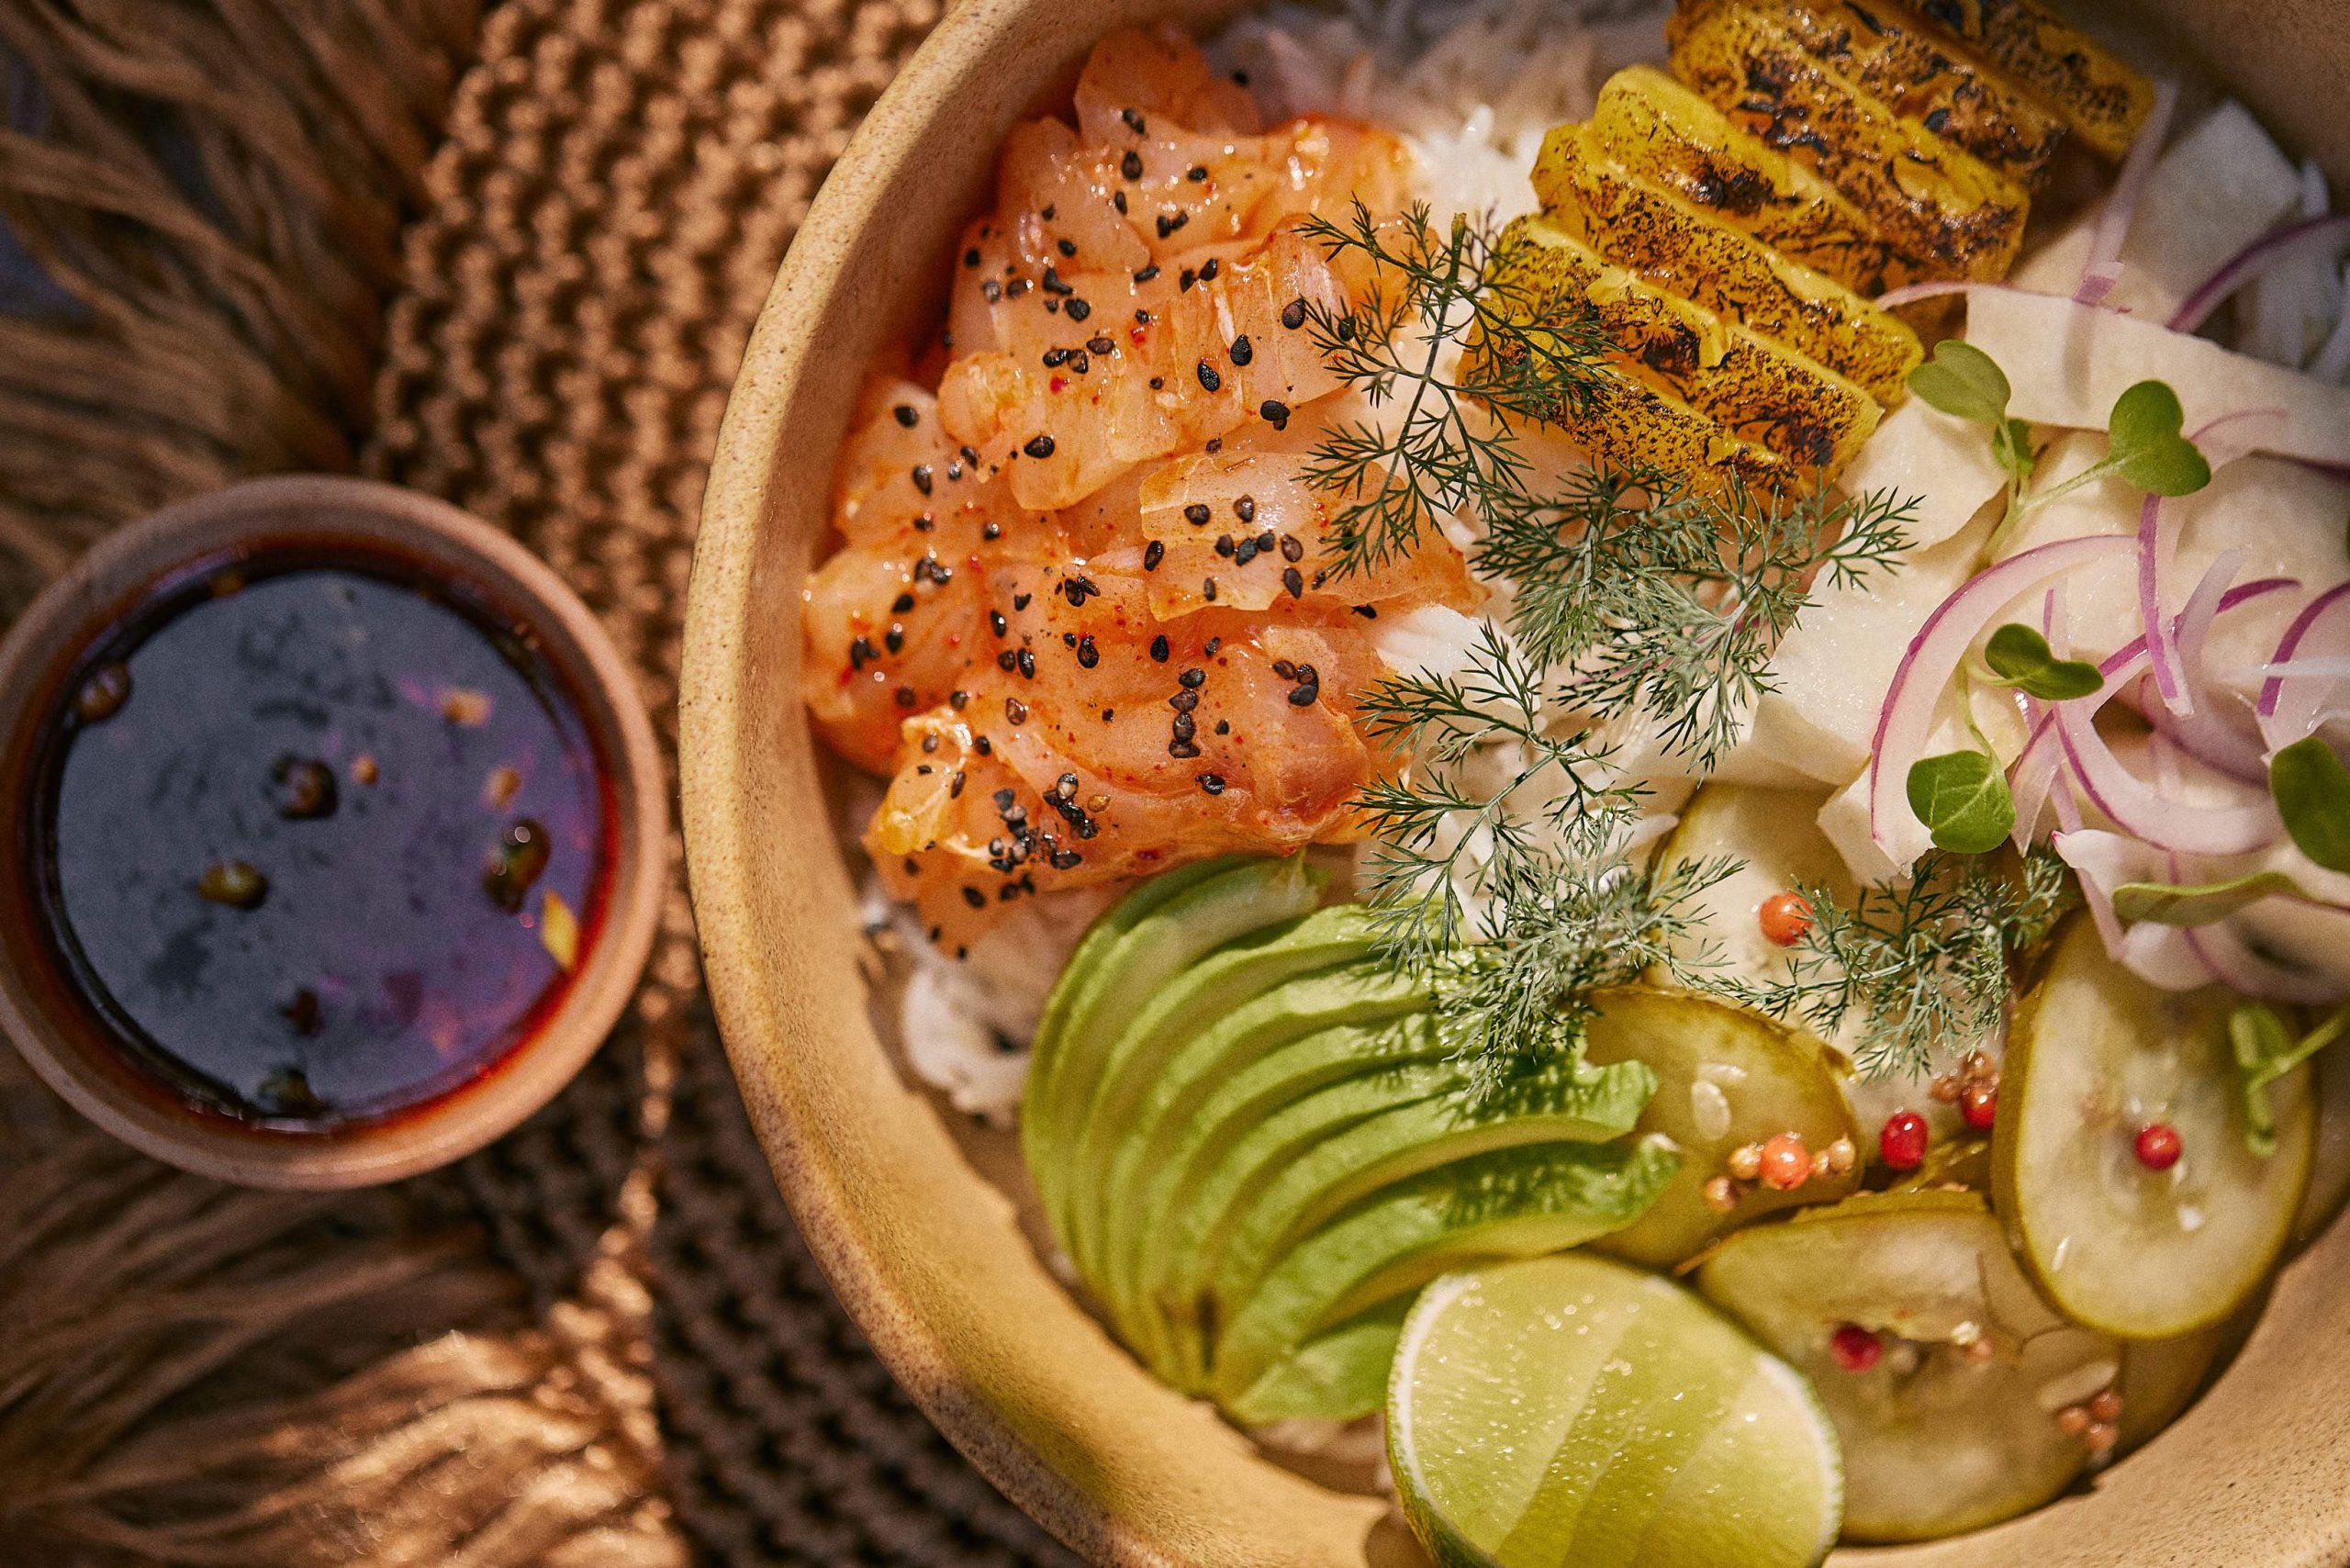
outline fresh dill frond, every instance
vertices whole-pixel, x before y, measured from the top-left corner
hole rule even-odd
[[[1443,963],[1460,942],[1473,938],[1472,907],[1490,904],[1527,880],[1549,845],[1579,853],[1603,846],[1618,834],[1638,801],[1615,772],[1612,753],[1582,729],[1556,735],[1544,728],[1541,673],[1490,623],[1481,627],[1462,674],[1403,676],[1371,688],[1360,696],[1360,721],[1371,738],[1400,756],[1416,757],[1409,775],[1382,778],[1367,786],[1359,801],[1375,838],[1365,869],[1366,893],[1382,913],[1389,957],[1421,972]]]
[[[1855,1065],[1866,1075],[1919,1076],[1952,1051],[1969,1047],[2001,1026],[2010,992],[2012,958],[2042,940],[2074,898],[2059,857],[2044,847],[2029,853],[2015,871],[1989,857],[1954,857],[1930,852],[1920,859],[1909,884],[1870,886],[1848,907],[1824,889],[1798,884],[1797,891],[1812,908],[1812,924],[1796,948],[1786,981],[1738,987],[1736,999],[1783,1019],[1799,1021],[1823,1038],[1833,1038],[1853,1019],[1862,1027]]]
[[[1572,476],[1556,495],[1508,497],[1485,515],[1487,535],[1475,561],[1479,574],[1517,585],[1508,621],[1514,639],[1539,664],[1570,669],[1557,695],[1561,702],[1604,718],[1643,712],[1657,722],[1664,744],[1706,768],[1737,740],[1741,718],[1771,686],[1772,652],[1819,586],[1844,587],[1893,561],[1907,545],[1915,503],[1874,493],[1844,499],[1823,488],[1792,498],[1758,492],[1737,481],[1701,489],[1664,473],[1595,467]]]
[[[1374,408],[1399,405],[1387,418],[1336,425],[1307,457],[1308,481],[1339,500],[1328,532],[1326,573],[1341,579],[1406,556],[1448,518],[1523,494],[1528,472],[1511,440],[1513,420],[1555,421],[1582,411],[1594,378],[1604,373],[1603,339],[1589,309],[1563,313],[1500,274],[1493,225],[1460,216],[1439,231],[1423,203],[1383,223],[1358,199],[1345,222],[1315,218],[1301,226],[1339,265],[1361,268],[1371,278],[1360,301],[1343,313],[1309,306],[1311,331],[1329,370]],[[1469,343],[1504,342],[1513,353],[1465,354]]]
[[[1473,942],[1452,950],[1438,973],[1436,1014],[1442,1036],[1465,1069],[1473,1094],[1491,1095],[1525,1070],[1549,1061],[1580,1058],[1600,993],[1660,969],[1684,984],[1704,984],[1717,958],[1702,938],[1696,900],[1737,867],[1728,859],[1645,868],[1633,866],[1617,844],[1596,844],[1563,849],[1541,846],[1504,861]]]

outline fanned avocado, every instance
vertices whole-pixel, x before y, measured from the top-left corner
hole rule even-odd
[[[1163,1359],[1157,1342],[1155,1315],[1138,1310],[1136,1300],[1147,1253],[1163,1229],[1168,1213],[1233,1143],[1280,1107],[1339,1080],[1374,1070],[1437,1059],[1446,1049],[1423,1015],[1430,999],[1425,983],[1381,965],[1362,964],[1300,978],[1240,1006],[1172,1056],[1116,1145],[1101,1188],[1104,1220],[1097,1271],[1088,1275],[1130,1343],[1156,1365]]]
[[[1677,1168],[1677,1159],[1660,1138],[1609,1142],[1546,1144],[1501,1150],[1443,1166],[1372,1194],[1306,1236],[1276,1262],[1214,1338],[1213,1390],[1221,1404],[1244,1424],[1271,1418],[1274,1409],[1256,1403],[1258,1385],[1272,1374],[1266,1396],[1281,1395],[1281,1413],[1349,1417],[1377,1406],[1336,1404],[1361,1387],[1357,1377],[1327,1377],[1334,1406],[1318,1410],[1301,1410],[1297,1379],[1282,1376],[1283,1363],[1320,1330],[1346,1324],[1469,1260],[1539,1255],[1576,1245],[1627,1224],[1645,1209]]]
[[[1304,914],[1317,903],[1326,875],[1294,858],[1221,860],[1183,878],[1171,896],[1149,884],[1112,911],[1080,946],[1047,1004],[1023,1104],[1022,1148],[1057,1233],[1067,1236],[1066,1161],[1079,1120],[1089,1104],[1107,1058],[1107,1043],[1158,989],[1209,952],[1237,936]]]
[[[1116,1142],[1130,1132],[1137,1105],[1164,1074],[1169,1059],[1234,1009],[1296,977],[1347,963],[1368,952],[1374,935],[1370,913],[1358,905],[1325,909],[1239,936],[1168,982],[1138,1008],[1125,1026],[1110,1038],[1090,1102],[1076,1124],[1067,1156],[1066,1242],[1082,1274],[1096,1274],[1106,1192],[1102,1179]]]

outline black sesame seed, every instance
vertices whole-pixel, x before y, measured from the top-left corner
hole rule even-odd
[[[1180,684],[1189,689],[1196,690],[1203,686],[1206,678],[1205,670],[1196,667],[1190,667],[1181,672],[1179,676]]]
[[[1211,637],[1204,646],[1203,653],[1206,657],[1214,658],[1221,647],[1221,637]]]
[[[1215,544],[1215,553],[1222,557],[1230,558],[1235,554],[1236,545],[1231,534],[1226,533],[1219,535]]]
[[[1068,296],[1073,292],[1072,288],[1060,278],[1055,267],[1048,264],[1043,271],[1040,286],[1046,293],[1058,296]]]
[[[1077,248],[1071,241],[1063,238],[1057,241],[1057,248],[1064,258],[1074,258],[1077,253]]]
[[[1058,368],[1069,360],[1071,351],[1066,348],[1057,347],[1043,352],[1039,358],[1046,368]]]
[[[911,686],[899,686],[894,694],[894,699],[897,708],[910,711],[917,705],[918,695]]]
[[[1285,403],[1276,399],[1267,399],[1260,404],[1259,414],[1266,420],[1273,425],[1277,431],[1284,429],[1292,412]]]
[[[1155,391],[1164,388],[1164,378],[1159,376],[1152,376],[1147,383],[1149,388]]]
[[[1163,633],[1156,635],[1149,646],[1149,654],[1154,662],[1165,663],[1169,656],[1169,645],[1168,638]]]
[[[1318,698],[1318,685],[1300,685],[1290,692],[1288,700],[1291,705],[1297,707],[1312,706]]]
[[[1017,800],[1016,792],[1013,789],[1007,787],[1000,789],[993,792],[991,799],[998,811],[1002,812],[1011,811]]]
[[[974,909],[985,909],[987,902],[986,896],[977,888],[967,885],[961,889],[961,893],[968,905]]]
[[[1216,278],[1220,271],[1220,258],[1212,257],[1200,267],[1199,277],[1201,282],[1211,282]]]
[[[966,786],[966,773],[958,768],[951,777],[949,787],[950,799],[959,797]]]
[[[1218,592],[1216,580],[1212,577],[1203,578],[1203,597],[1211,603],[1216,600]]]
[[[1034,679],[1035,672],[1035,662],[1033,650],[1024,647],[1017,651],[1017,665],[1020,674],[1025,678]]]
[[[928,513],[923,513],[912,520],[912,525],[918,532],[927,532],[934,528],[934,519]]]
[[[895,655],[902,651],[905,640],[903,627],[893,624],[885,634],[884,643],[890,653]]]
[[[853,640],[848,649],[848,657],[852,670],[862,670],[865,664],[877,656],[867,637],[858,636]]]
[[[1175,738],[1170,740],[1168,748],[1170,756],[1180,759],[1195,759],[1202,755],[1199,747],[1193,742]]]
[[[1015,726],[1024,724],[1028,716],[1028,711],[1025,704],[1016,698],[1005,698],[1004,710],[1007,721]]]
[[[1001,283],[992,278],[983,280],[982,286],[983,298],[990,305],[999,303],[1004,298],[1004,291]]]
[[[1284,307],[1281,316],[1281,324],[1285,329],[1294,330],[1304,325],[1308,309],[1305,302],[1301,296]]]
[[[933,474],[930,465],[915,465],[911,471],[911,478],[917,489],[925,496],[932,494],[934,486]]]
[[[1048,314],[1058,314],[1061,308],[1061,301],[1057,297],[1049,297],[1044,303],[1044,308]]]
[[[1017,652],[1011,648],[1006,648],[1000,651],[995,659],[999,668],[1008,673],[1017,666]]]
[[[1221,775],[1212,772],[1206,772],[1198,776],[1198,781],[1202,789],[1211,796],[1219,795],[1225,791],[1227,784]]]
[[[1186,521],[1195,526],[1205,525],[1211,519],[1212,515],[1211,509],[1203,503],[1191,503],[1184,508],[1183,515]]]
[[[1295,536],[1284,534],[1281,538],[1279,543],[1280,553],[1284,560],[1293,563],[1301,561],[1304,553],[1304,543]]]
[[[1088,595],[1098,596],[1101,590],[1090,578],[1080,575],[1067,577],[1062,582],[1063,594],[1073,608],[1082,608]]]
[[[1214,726],[1214,733],[1220,736],[1230,734],[1231,727],[1228,720],[1219,720]]]
[[[1200,700],[1197,690],[1181,688],[1169,700],[1169,707],[1181,713],[1189,713],[1195,710]]]
[[[1196,721],[1190,713],[1179,713],[1172,722],[1171,729],[1175,738],[1189,742],[1196,737]]]
[[[1072,352],[1069,364],[1076,374],[1084,375],[1090,373],[1091,362],[1089,354],[1082,351]],[[1081,302],[1072,300],[1070,304],[1070,314],[1076,315],[1075,307]]]
[[[1239,366],[1245,366],[1250,364],[1253,358],[1253,350],[1248,336],[1242,335],[1235,338],[1230,347],[1229,355],[1233,364]]]
[[[892,612],[901,615],[910,612],[915,608],[916,602],[913,595],[910,593],[901,593],[892,603]]]
[[[968,704],[969,698],[968,692],[961,689],[957,689],[949,693],[949,704],[952,709],[958,711],[962,711]]]
[[[1160,274],[1160,269],[1155,263],[1133,274],[1133,281],[1137,286],[1147,284],[1156,279]]]
[[[1122,217],[1128,213],[1128,204],[1125,192],[1122,189],[1113,191],[1111,200],[1113,207]]]
[[[1234,553],[1236,566],[1244,567],[1249,564],[1261,550],[1257,539],[1248,539],[1240,542]]]
[[[976,268],[980,264],[981,254],[978,248],[974,247],[967,250],[964,258],[964,263],[967,268]]]
[[[1221,377],[1213,365],[1203,359],[1197,363],[1195,369],[1198,381],[1203,390],[1213,393],[1218,391],[1221,386]]]
[[[1015,612],[1024,611],[1032,600],[1034,595],[1023,593],[1015,595],[1013,601]]]
[[[934,754],[939,747],[939,735],[934,732],[924,735],[921,744],[921,750],[925,754]]]
[[[982,525],[982,539],[992,543],[1002,537],[1002,527],[997,523],[990,521]]]
[[[1049,434],[1038,434],[1028,441],[1022,449],[1031,457],[1040,459],[1051,457],[1055,450],[1055,442]]]
[[[912,428],[918,423],[919,416],[917,412],[911,405],[901,403],[894,406],[893,414],[901,427]]]
[[[1367,620],[1377,620],[1378,612],[1375,607],[1368,604],[1351,606],[1352,613]]]
[[[1105,356],[1113,354],[1116,352],[1117,345],[1113,340],[1105,336],[1097,335],[1088,341],[1087,347],[1092,353]]]
[[[1351,342],[1356,334],[1355,323],[1351,316],[1341,316],[1336,322],[1335,334],[1340,342]]]
[[[1049,856],[1049,863],[1055,869],[1069,870],[1079,865],[1082,859],[1081,854],[1074,849],[1057,849]]]
[[[989,616],[990,629],[997,637],[1005,636],[1008,627],[1007,618],[999,610],[990,610]]]
[[[1067,301],[1066,312],[1069,320],[1081,322],[1089,318],[1092,308],[1090,303],[1082,298],[1073,297]]]
[[[1145,119],[1138,110],[1128,106],[1121,111],[1121,118],[1132,132],[1138,136],[1147,134],[1147,128]]]
[[[1203,183],[1208,178],[1208,170],[1203,165],[1193,165],[1186,171],[1186,179],[1193,183]]]
[[[1244,523],[1253,523],[1256,516],[1256,504],[1252,496],[1244,495],[1237,499],[1234,505],[1235,515]]]
[[[1078,662],[1081,667],[1091,670],[1100,664],[1100,654],[1091,634],[1080,639],[1077,653]]]
[[[1155,571],[1163,560],[1165,550],[1163,541],[1152,540],[1146,547],[1143,559],[1144,568],[1147,572]]]
[[[1134,319],[1136,325],[1147,326],[1150,324],[1152,319],[1151,312],[1145,308],[1137,308],[1134,313]],[[1156,269],[1152,268],[1152,272],[1156,276]]]
[[[1179,274],[1179,292],[1188,292],[1197,283],[1197,274],[1193,269],[1184,268]]]
[[[1052,221],[1057,216],[1057,206],[1049,205],[1041,209],[1040,217],[1046,221]]]
[[[1124,155],[1121,161],[1120,171],[1123,176],[1129,181],[1139,180],[1144,174],[1144,165],[1139,151],[1130,149]],[[1161,218],[1162,237],[1165,218]]]
[[[1301,599],[1304,588],[1303,575],[1297,566],[1292,566],[1284,567],[1281,577],[1283,586],[1293,599]]]
[[[978,755],[983,757],[990,756],[992,753],[992,744],[988,736],[982,734],[975,737],[973,745]]]

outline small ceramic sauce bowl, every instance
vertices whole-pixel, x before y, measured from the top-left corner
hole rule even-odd
[[[15,830],[0,839],[0,1025],[43,1080],[101,1126],[150,1155],[202,1174],[264,1188],[343,1188],[410,1176],[479,1148],[543,1104],[576,1073],[621,1014],[647,958],[666,885],[667,817],[659,756],[630,670],[579,599],[515,541],[442,502],[387,486],[338,477],[290,476],[252,482],[164,510],[110,537],[37,599],[0,644],[0,810]]]

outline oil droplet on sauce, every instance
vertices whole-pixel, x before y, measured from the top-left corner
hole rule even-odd
[[[388,1118],[446,1094],[498,1066],[555,1009],[601,913],[609,868],[604,778],[575,704],[526,633],[397,557],[288,551],[164,588],[84,655],[44,744],[35,823],[49,934],[65,969],[137,1066],[195,1111],[312,1132]],[[557,941],[531,914],[555,908],[568,924]]]

